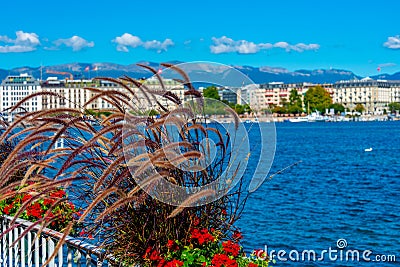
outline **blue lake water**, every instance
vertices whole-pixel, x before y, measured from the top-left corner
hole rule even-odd
[[[396,255],[397,263],[360,262],[344,261],[331,261],[327,255],[324,261],[283,262],[279,260],[272,266],[396,266],[400,261],[400,121],[395,122],[357,122],[335,123],[276,123],[277,144],[275,157],[271,174],[299,160],[302,162],[267,181],[255,192],[250,197],[241,218],[237,224],[243,232],[244,238],[242,244],[247,251],[267,246],[268,250],[284,250],[288,253],[292,250],[314,250],[319,254],[322,250],[337,249],[337,239],[346,239],[347,247],[342,251],[359,250],[360,254],[365,250],[372,250],[373,254],[369,258],[374,260],[376,254]],[[364,149],[373,147],[372,152],[365,152]],[[254,167],[255,162],[250,162],[250,167]]]

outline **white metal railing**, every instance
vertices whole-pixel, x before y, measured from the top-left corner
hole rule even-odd
[[[38,267],[43,265],[46,261],[54,252],[58,240],[62,237],[61,233],[46,228],[38,235],[41,226],[36,226],[29,230],[26,235],[13,245],[14,242],[32,223],[22,219],[16,219],[15,223],[16,227],[10,231],[10,223],[14,217],[4,216],[0,216],[0,230],[2,234],[0,240],[0,266],[5,267]],[[60,267],[65,266],[69,267],[76,266],[78,267],[83,266],[93,267],[108,266],[114,266],[112,258],[106,255],[105,251],[97,247],[78,239],[73,238],[68,236],[63,245],[58,251],[56,256],[48,264],[49,267]]]

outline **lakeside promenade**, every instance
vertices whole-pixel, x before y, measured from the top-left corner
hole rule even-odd
[[[364,122],[398,120],[400,120],[400,117],[393,117],[386,115],[362,115],[360,116],[347,117],[343,116],[327,116],[323,118],[327,118],[322,122]],[[297,116],[286,114],[277,116],[276,114],[270,115],[260,114],[262,115],[240,115],[240,119],[244,122],[270,122],[272,121],[277,123],[290,122],[289,120],[300,117],[304,117],[306,116]],[[229,117],[216,116],[211,118],[223,123],[229,123],[233,122],[233,118]]]

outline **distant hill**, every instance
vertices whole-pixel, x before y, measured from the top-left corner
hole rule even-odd
[[[70,72],[74,78],[92,78],[98,76],[114,77],[116,78],[126,75],[135,78],[147,78],[151,76],[150,72],[134,64],[124,65],[102,62],[104,63],[73,63],[48,66],[43,66],[42,71],[40,67],[21,67],[8,70],[4,70],[0,69],[0,79],[3,80],[7,75],[12,74],[28,73],[37,78],[45,79],[50,76],[57,76],[61,78],[69,77]],[[241,66],[233,66],[238,70],[242,72],[256,83],[279,82],[283,82],[287,83],[296,82],[331,83],[341,80],[358,79],[363,78],[347,70],[333,69],[302,70],[290,71],[284,68],[278,68],[265,66],[263,67]],[[204,68],[199,71],[198,69],[188,70],[189,76],[201,77],[201,79],[222,74],[221,68]],[[391,75],[387,74],[383,74],[378,76],[373,76],[374,79],[391,79],[400,80],[400,72]],[[148,65],[156,69],[160,67],[159,63],[153,62],[142,61],[137,63]],[[50,71],[67,72],[64,74],[46,73]],[[181,63],[177,61],[173,61],[174,64]]]
[[[371,78],[376,79],[393,80],[400,80],[400,72],[396,72],[398,73],[390,74],[384,74],[372,76]]]

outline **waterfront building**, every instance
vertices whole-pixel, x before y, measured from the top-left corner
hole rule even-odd
[[[87,79],[71,80],[59,80],[55,77],[49,77],[47,80],[42,82],[41,86],[42,92],[51,92],[56,94],[59,96],[51,95],[42,95],[42,107],[44,110],[58,108],[83,108],[85,103],[91,99],[96,93],[92,91],[85,89],[87,87],[106,87],[110,89],[114,89],[117,88],[116,84],[107,81],[105,82],[101,82]],[[103,99],[99,98],[89,104],[85,109],[92,109],[94,110],[107,108],[111,108],[111,105]]]
[[[260,87],[260,86],[255,84],[253,85],[249,85],[245,87],[247,96],[248,102],[252,110],[256,113],[268,110],[269,108],[265,91],[265,89]]]
[[[162,79],[165,90],[167,90],[173,93],[179,97],[182,101],[183,102],[189,98],[184,96],[184,92],[185,94],[185,89],[183,84],[182,83],[172,79]],[[161,86],[159,80],[154,76],[152,77],[147,79],[143,81],[144,85],[151,90],[159,91],[161,90]],[[168,107],[169,105],[173,105],[173,102],[165,98],[159,97],[157,97],[159,102],[163,105]],[[157,106],[155,106],[151,108],[157,108]],[[135,88],[136,92],[137,91],[139,89]]]
[[[269,82],[271,83],[261,84],[259,87],[265,89],[265,95],[268,105],[273,106],[282,106],[289,102],[289,98],[292,90],[297,90],[299,96],[300,96],[303,102],[304,97],[309,88],[316,86],[321,86],[330,93],[331,97],[333,94],[333,89],[332,84],[324,83],[326,84],[317,84],[304,82],[298,83]]]
[[[14,118],[17,113],[21,113],[34,111],[41,110],[42,106],[41,97],[36,96],[31,98],[27,101],[23,103],[21,107],[12,112],[10,112],[11,107],[15,106],[19,101],[28,96],[41,90],[40,84],[38,80],[27,74],[21,74],[19,75],[11,75],[7,76],[5,80],[3,80],[0,86],[0,114],[5,121],[11,122]]]
[[[221,88],[217,91],[220,97],[221,100],[229,101],[227,102],[234,104],[238,104],[238,95],[237,91],[241,89],[239,88]]]
[[[363,104],[366,114],[381,115],[388,110],[388,104],[392,102],[400,102],[400,81],[374,80],[368,77],[360,80],[355,80],[339,81],[334,84],[334,102],[341,104],[350,110],[353,110],[357,104]]]
[[[60,107],[71,108],[83,108],[85,103],[94,97],[97,93],[88,89],[90,87],[105,90],[121,91],[127,93],[127,91],[120,85],[110,81],[98,80],[59,80],[55,77],[50,77],[42,83],[42,90],[46,92],[52,92],[58,94],[62,98],[52,95],[43,95],[43,109],[62,108]],[[157,109],[156,103],[154,106],[149,106],[145,95],[135,86],[128,83],[126,84],[133,89],[135,96],[139,99],[135,103],[139,109],[144,110]],[[184,88],[182,84],[170,79],[165,79],[163,82],[166,89],[174,93],[183,100],[184,98]],[[84,108],[94,110],[99,110],[112,108],[112,105],[102,97],[93,101]],[[148,89],[156,91],[161,90],[161,86],[156,78],[151,78],[146,80],[141,81]],[[165,106],[171,105],[172,102],[159,96],[158,97],[159,102]],[[133,95],[129,97],[132,99]]]

